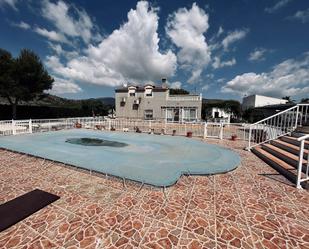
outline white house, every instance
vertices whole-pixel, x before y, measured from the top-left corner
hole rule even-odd
[[[261,107],[270,105],[274,105],[287,104],[288,102],[288,100],[284,100],[284,99],[269,97],[260,95],[251,95],[243,98],[242,107],[243,110],[246,110],[250,108]]]
[[[231,113],[227,111],[222,108],[216,107],[212,107],[209,111],[209,117],[211,117],[211,118],[216,120],[218,119],[223,120],[223,119],[227,121],[228,122],[230,122],[231,117],[233,116],[232,113]]]

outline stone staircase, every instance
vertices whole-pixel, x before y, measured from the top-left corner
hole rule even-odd
[[[309,126],[306,126],[292,133],[291,135],[278,138],[271,141],[252,148],[252,152],[264,161],[286,177],[295,184],[297,180],[297,170],[299,158],[300,143],[297,138],[304,135],[304,130],[308,135],[307,128],[309,131]],[[308,161],[309,147],[309,141],[306,139],[305,143],[303,159],[302,176],[305,177],[306,170]],[[309,186],[308,182],[303,182],[302,186],[306,188]]]

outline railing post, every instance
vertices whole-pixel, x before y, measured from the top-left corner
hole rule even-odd
[[[203,138],[206,139],[207,137],[207,124],[208,123],[204,122],[204,131]]]
[[[111,130],[111,120],[109,118],[108,123],[108,130]]]
[[[32,133],[32,119],[30,119],[29,122],[29,133]]]
[[[303,162],[303,158],[304,146],[305,140],[301,140],[300,143],[299,158],[297,172],[297,186],[295,186],[299,189],[301,189],[302,188],[300,183],[301,183],[302,166]]]
[[[219,137],[221,141],[223,138],[223,125],[221,122],[220,127],[220,132]]]
[[[16,135],[16,131],[15,120],[12,120],[12,131],[13,135]]]
[[[296,117],[294,131],[297,127],[298,122],[299,110],[299,105],[297,105],[296,113]],[[300,125],[301,127],[301,124]]]
[[[252,132],[252,128],[253,127],[249,126],[249,133],[248,137],[249,135],[248,140],[248,151],[250,151],[251,147],[251,140]]]

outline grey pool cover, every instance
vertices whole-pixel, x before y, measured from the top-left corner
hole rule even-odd
[[[214,145],[209,144],[193,139],[182,137],[163,136],[133,133],[113,132],[107,132],[88,130],[82,130],[75,129],[61,131],[29,134],[25,135],[9,136],[0,137],[0,147],[37,156],[96,171],[157,186],[168,186],[174,184],[182,174],[186,173],[195,174],[213,174],[225,172],[235,169],[240,164],[240,157],[233,151]],[[88,138],[101,139],[109,143],[114,141],[127,144],[127,146],[120,147],[106,146],[87,146],[65,142],[69,139],[75,139],[78,138]]]

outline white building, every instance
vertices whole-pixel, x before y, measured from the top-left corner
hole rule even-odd
[[[249,95],[251,96],[244,97],[243,100],[242,105],[242,109],[245,110],[250,109],[248,108],[262,107],[270,105],[274,105],[287,104],[288,102],[288,100],[281,99],[277,98],[270,97],[259,95]]]
[[[217,107],[213,107],[209,109],[208,114],[208,118],[211,118],[216,121],[219,120],[224,120],[229,123],[232,116],[233,116],[232,113],[231,113],[227,111],[222,108]]]

